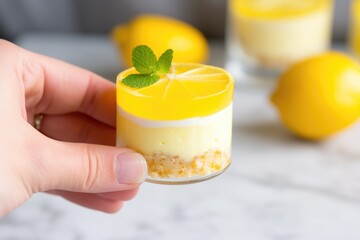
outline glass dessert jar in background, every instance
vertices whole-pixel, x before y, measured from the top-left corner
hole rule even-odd
[[[236,81],[240,83],[265,83],[270,79],[275,79],[288,65],[301,59],[327,50],[330,44],[332,20],[333,0],[228,0],[228,16],[226,38],[226,67],[234,76]]]
[[[223,69],[206,65],[196,64],[176,63],[171,66],[170,73],[162,75],[160,80],[152,85],[138,89],[127,86],[121,80],[137,71],[133,68],[126,70],[119,74],[117,80],[117,146],[130,148],[142,153],[148,163],[148,177],[146,181],[167,184],[179,184],[200,181],[213,177],[224,171],[230,165],[231,157],[232,110],[234,82],[232,76]]]
[[[350,52],[357,56],[358,57],[360,57],[360,1],[358,0],[352,0],[351,4],[350,5],[350,18],[349,29],[348,44]]]

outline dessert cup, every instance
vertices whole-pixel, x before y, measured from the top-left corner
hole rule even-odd
[[[122,79],[136,71],[132,68],[124,71],[118,75],[117,82],[117,146],[130,148],[142,153],[148,163],[148,177],[146,181],[167,184],[180,184],[201,181],[217,175],[225,170],[231,162],[232,107],[233,91],[234,83],[232,77],[224,70],[220,68],[199,64],[174,63],[169,74],[162,75],[160,80],[153,85],[139,89],[132,88],[122,83]]]
[[[330,41],[332,18],[332,0],[229,0],[228,9],[227,44],[226,48],[227,56],[227,67],[230,72],[234,74],[236,80],[243,81],[250,79],[273,79],[277,77],[279,73],[285,69],[291,64],[305,58],[322,52],[328,49]]]
[[[349,32],[348,43],[350,52],[356,56],[356,57],[360,57],[360,1],[358,0],[352,0],[350,6],[350,15]]]

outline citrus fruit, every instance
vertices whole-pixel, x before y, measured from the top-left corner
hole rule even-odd
[[[119,74],[117,78],[117,100],[125,111],[142,118],[154,120],[175,120],[205,116],[215,113],[231,104],[233,97],[234,82],[231,75],[223,69],[217,67],[193,63],[173,63],[168,74],[160,75],[160,80],[152,85],[142,88],[132,88],[122,83],[122,79],[131,74],[137,73],[136,68],[131,68]]]
[[[133,48],[139,45],[147,45],[158,55],[170,48],[175,51],[174,58],[174,62],[187,62],[202,63],[206,61],[208,53],[208,45],[206,39],[200,31],[188,24],[178,20],[168,17],[156,15],[142,15],[135,18],[128,23],[116,26],[112,32],[112,36],[119,49],[127,68],[131,66],[131,54]]]
[[[281,118],[284,124],[294,133],[304,138],[316,140],[324,138],[345,128],[356,121],[360,115],[360,65],[343,53],[335,52],[329,52],[318,55],[302,61],[292,66],[284,73],[280,77],[276,88],[271,97],[272,101],[278,109]]]

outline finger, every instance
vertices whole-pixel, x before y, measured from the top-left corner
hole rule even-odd
[[[25,107],[14,108],[10,106],[16,106],[23,103],[23,93],[21,88],[19,83],[21,76],[21,71],[19,65],[21,65],[21,57],[23,50],[12,43],[2,39],[0,39],[0,50],[1,54],[0,61],[0,71],[1,75],[0,88],[2,91],[0,97],[0,105],[2,114],[13,114],[14,112],[25,118],[26,118],[26,111]]]
[[[27,52],[28,58],[24,60],[23,76],[26,80],[25,89],[27,99],[36,99],[36,101],[32,101],[32,106],[27,106],[28,108],[35,107],[36,113],[55,114],[61,114],[80,111],[100,121],[115,127],[116,119],[116,95],[115,84],[89,71],[52,58],[29,52]],[[41,69],[35,71],[33,69]]]
[[[68,191],[94,193],[113,192],[137,188],[139,184],[144,181],[147,171],[147,167],[145,159],[139,154],[127,149],[107,146],[78,143],[66,143],[50,139],[46,139],[43,143],[37,143],[40,153],[40,160],[38,164],[37,169],[40,173],[36,181],[39,184],[43,184],[38,188],[42,191],[47,191],[52,189],[56,189]],[[42,179],[49,179],[46,182]]]
[[[133,189],[115,192],[97,193],[88,193],[91,195],[95,195],[101,198],[108,199],[106,200],[123,201],[128,201],[134,198],[138,192],[139,188],[138,187]],[[57,190],[49,190],[51,191],[47,191],[46,193],[63,196],[66,193],[72,193],[72,192]]]
[[[60,191],[56,193],[56,194],[61,196],[66,199],[72,202],[85,207],[88,208],[109,213],[114,213],[118,211],[122,208],[123,204],[122,202],[123,201],[106,199],[95,195],[94,194],[82,193]]]
[[[112,200],[122,201],[126,201],[130,200],[134,198],[138,192],[139,188],[134,188],[136,189],[132,189],[124,191],[114,192],[104,193],[100,193],[96,194],[96,195],[105,199]]]
[[[114,146],[116,139],[116,129],[93,119],[83,114],[77,113],[70,113],[72,114],[56,115],[44,115],[42,119],[41,126],[41,132],[47,136],[51,138],[63,141],[72,142],[78,142],[108,145]]]

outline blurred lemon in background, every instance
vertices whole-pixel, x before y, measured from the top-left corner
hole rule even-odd
[[[128,23],[114,27],[112,34],[113,39],[117,45],[123,58],[126,67],[130,67],[132,64],[131,56],[133,48],[139,45],[148,45],[154,52],[158,56],[169,48],[174,50],[174,62],[186,62],[201,63],[206,61],[208,54],[208,44],[205,38],[201,32],[192,26],[178,20],[163,16],[155,15],[142,15],[135,18]]]
[[[272,101],[278,109],[281,118],[283,122],[292,132],[301,137],[314,140],[324,138],[345,128],[356,121],[360,115],[360,66],[353,60],[344,54],[337,52],[328,52],[305,60],[298,63],[289,68],[285,73],[280,76],[277,86],[271,97]]]

